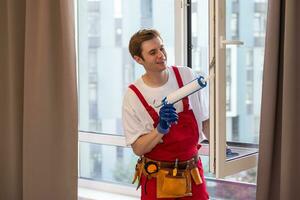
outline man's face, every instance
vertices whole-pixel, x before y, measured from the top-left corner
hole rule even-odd
[[[134,58],[139,64],[143,65],[146,71],[149,72],[158,72],[162,71],[167,68],[166,67],[167,56],[162,41],[159,37],[155,37],[155,38],[143,42],[141,46],[142,52],[142,56],[143,58],[136,56]]]

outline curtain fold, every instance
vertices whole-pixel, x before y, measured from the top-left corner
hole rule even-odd
[[[41,200],[60,200],[77,199],[77,168],[78,136],[76,79],[74,13],[73,1],[59,0],[45,0],[41,1],[25,0],[0,0],[0,109],[0,164],[0,200]]]
[[[25,10],[24,1],[10,0],[12,1],[0,1],[0,200],[21,199],[22,197],[22,135],[23,113],[23,93],[24,51],[24,38],[25,26],[24,22]]]
[[[300,27],[299,16],[300,2],[296,0],[269,0],[268,13],[266,42],[262,98],[260,138],[260,149],[258,165],[257,196],[258,200],[296,199],[300,198],[300,190],[297,188],[300,183],[300,157],[298,154],[300,151],[300,88],[299,80],[300,74],[300,59],[299,55],[300,47],[300,42],[299,37]]]

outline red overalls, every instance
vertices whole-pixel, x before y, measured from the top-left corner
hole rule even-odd
[[[176,158],[180,161],[185,161],[190,159],[194,157],[198,153],[198,149],[201,147],[198,143],[199,135],[198,131],[198,127],[196,119],[192,110],[189,110],[189,104],[188,97],[186,97],[182,100],[183,104],[183,112],[178,113],[179,119],[177,124],[173,124],[170,129],[169,133],[163,137],[163,143],[159,143],[151,151],[144,156],[153,160],[162,161],[167,161],[174,162]],[[193,196],[189,197],[183,197],[179,199],[187,200],[205,200],[209,199],[208,193],[207,193],[205,180],[203,174],[203,169],[202,164],[200,158],[197,164],[203,183],[197,186],[192,180],[192,190]],[[147,178],[142,174],[141,181],[141,187],[142,191],[141,200],[156,200],[156,181],[154,177],[146,181]],[[149,114],[152,118],[154,122],[154,127],[156,127],[159,121],[159,117],[156,111],[146,101],[143,96],[139,91],[134,85],[128,86],[133,90],[138,97]],[[174,71],[179,88],[183,86],[183,83],[177,67],[171,67]],[[173,198],[160,198],[163,199],[167,199],[171,200]],[[147,188],[145,194],[145,183]]]

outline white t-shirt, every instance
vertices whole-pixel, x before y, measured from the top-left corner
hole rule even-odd
[[[154,129],[153,124],[154,123],[151,117],[148,113],[136,94],[129,88],[128,88],[124,95],[122,112],[123,126],[127,145],[131,145],[140,135],[146,134],[150,132]],[[169,75],[168,81],[164,85],[160,87],[154,88],[147,86],[140,77],[134,84],[144,97],[148,104],[152,106],[158,114],[160,108],[155,108],[154,105],[156,105],[165,97],[172,92],[178,89],[178,84],[173,70],[171,67],[167,67]],[[207,90],[207,87],[187,97],[189,98],[190,109],[192,109],[196,118],[199,130],[199,137],[200,141],[205,138],[202,132],[202,122],[209,118],[208,103],[206,92],[203,90]],[[177,66],[184,85],[194,80],[196,76],[191,69],[187,67]],[[183,108],[182,100],[174,104],[177,113],[182,112]]]

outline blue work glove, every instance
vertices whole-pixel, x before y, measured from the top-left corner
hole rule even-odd
[[[170,127],[172,123],[176,123],[178,120],[178,115],[174,106],[172,105],[174,104],[166,104],[162,106],[159,112],[159,122],[157,126],[157,131],[162,134],[167,134],[169,131]]]

